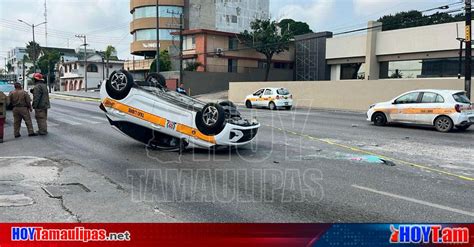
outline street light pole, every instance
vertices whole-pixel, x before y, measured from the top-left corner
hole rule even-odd
[[[159,16],[160,18],[159,9],[159,0],[156,0],[156,38],[157,42],[156,53],[156,73],[159,73],[160,71],[160,23]]]
[[[89,91],[88,90],[88,86],[87,69],[87,47],[88,45],[86,41],[86,36],[84,35],[76,35],[77,38],[83,39],[84,53],[84,74],[85,92]]]
[[[471,79],[472,73],[471,69],[472,53],[472,45],[471,47],[472,41],[471,35],[472,33],[471,27],[472,25],[472,21],[471,0],[465,0],[465,5],[466,25],[465,30],[466,36],[465,40],[466,44],[465,65],[465,91],[467,92],[467,96],[470,100],[471,96]]]
[[[48,22],[43,22],[39,24],[35,25],[33,24],[29,24],[29,23],[24,21],[20,19],[18,19],[18,21],[23,23],[31,27],[32,28],[33,46],[33,61],[34,73],[36,73],[36,65],[37,53],[36,49],[35,32],[35,27],[37,27],[41,25],[45,24]]]

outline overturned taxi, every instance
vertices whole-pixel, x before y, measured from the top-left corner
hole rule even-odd
[[[240,146],[248,144],[256,137],[260,124],[255,120],[250,121],[241,117],[240,113],[232,102],[228,101],[217,103],[206,103],[185,95],[167,89],[165,79],[162,75],[153,73],[148,76],[145,81],[135,81],[130,73],[124,70],[120,70],[112,73],[107,81],[101,85],[100,95],[102,100],[100,108],[105,112],[110,123],[121,132],[134,139],[156,149],[182,150],[188,147],[197,148],[211,148],[225,146]]]
[[[367,114],[368,118],[367,120],[372,122],[377,126],[383,126],[389,123],[402,123],[426,125],[433,126],[440,132],[449,132],[455,128],[462,131],[467,130],[470,126],[474,124],[474,109],[470,101],[464,91],[454,90],[417,90],[405,93],[388,102],[378,103],[370,106]]]

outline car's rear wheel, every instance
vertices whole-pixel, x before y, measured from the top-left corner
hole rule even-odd
[[[166,81],[165,77],[161,74],[157,73],[150,73],[146,78],[146,80],[145,81],[148,86],[152,87],[156,87],[162,89],[166,88]]]
[[[127,97],[133,85],[134,81],[133,77],[129,72],[124,70],[119,70],[121,71],[113,71],[106,83],[106,90],[109,96],[116,100],[121,100]]]
[[[272,110],[276,110],[277,108],[274,102],[270,102],[269,105],[269,109]]]
[[[435,127],[438,131],[446,133],[451,131],[452,130],[454,126],[453,122],[450,117],[444,116],[439,116],[435,121],[434,125]]]
[[[225,113],[224,109],[218,104],[213,103],[209,103],[200,111],[196,115],[196,126],[200,132],[206,135],[216,135],[220,133],[224,129]]]
[[[253,107],[251,101],[249,100],[247,100],[245,104],[247,106],[245,107],[251,109]]]
[[[458,126],[455,128],[461,131],[465,131],[470,128],[470,125],[467,125],[463,126]]]
[[[387,123],[387,119],[384,113],[378,112],[374,114],[372,118],[374,125],[379,126],[385,126]]]

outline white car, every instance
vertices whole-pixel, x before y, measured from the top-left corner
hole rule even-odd
[[[292,109],[293,103],[293,97],[289,90],[285,88],[262,88],[252,94],[247,96],[245,100],[245,104],[247,108],[254,108],[252,107],[261,108],[268,108],[272,110],[276,110],[278,108],[284,108],[288,110]]]
[[[404,123],[426,125],[434,126],[438,131],[445,132],[449,132],[455,127],[460,130],[467,130],[470,126],[474,124],[474,109],[469,99],[463,91],[445,90],[418,90],[409,92],[403,94],[390,101],[371,105],[368,111],[368,120],[379,126],[383,126],[389,123]]]
[[[255,138],[260,125],[256,120],[250,121],[242,118],[233,103],[228,101],[218,103],[206,103],[167,89],[164,77],[159,74],[153,73],[148,76],[145,82],[134,81],[132,75],[124,70],[113,72],[108,80],[102,84],[100,92],[101,100],[101,109],[105,112],[110,123],[123,133],[136,140],[158,149],[177,150],[183,150],[187,147],[210,148],[225,146],[241,146],[249,143]]]

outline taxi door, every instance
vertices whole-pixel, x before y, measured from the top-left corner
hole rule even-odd
[[[268,107],[270,102],[273,100],[273,90],[271,89],[266,89],[261,99],[261,106],[264,107]]]
[[[261,89],[259,90],[253,94],[253,95],[250,99],[252,103],[252,105],[256,107],[260,107],[263,106],[262,101],[263,94],[265,90],[266,89]]]
[[[444,108],[444,98],[440,95],[435,93],[427,92],[423,92],[420,96],[421,99],[419,104],[415,107],[416,113],[414,116],[414,122],[422,124],[432,125],[436,117],[440,114],[444,113],[445,109]],[[446,113],[449,114],[449,112]]]
[[[390,116],[392,120],[392,121],[399,122],[413,122],[415,119],[416,108],[418,104],[420,95],[420,92],[412,92],[414,93],[409,93],[402,96],[395,100],[393,104],[394,104],[395,108],[391,111]]]

